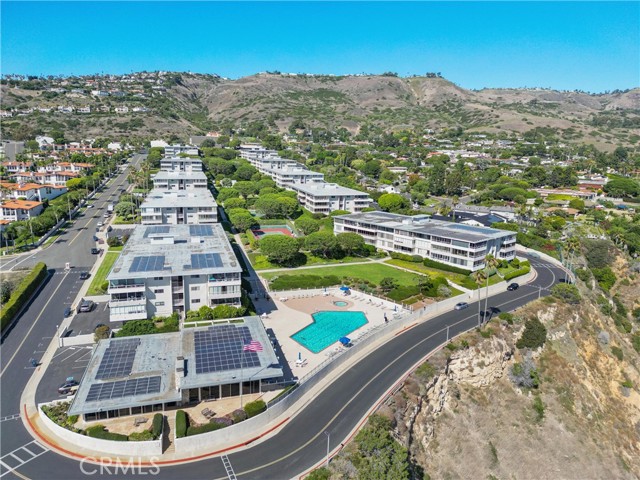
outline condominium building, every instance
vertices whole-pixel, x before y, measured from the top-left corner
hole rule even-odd
[[[210,191],[206,189],[174,190],[162,190],[155,187],[145,199],[141,206],[142,225],[165,224],[209,224],[217,222],[217,205]]]
[[[328,214],[336,210],[344,210],[352,212],[360,212],[365,208],[369,207],[372,201],[367,193],[356,190],[331,183],[320,182],[302,183],[293,184],[288,187],[297,193],[298,200],[300,204],[312,213],[317,213]]]
[[[164,147],[164,153],[165,157],[170,157],[177,156],[181,154],[198,156],[201,153],[198,147],[191,145],[168,145]]]
[[[367,212],[334,217],[334,233],[352,232],[360,234],[367,243],[385,251],[416,255],[449,265],[472,271],[480,270],[485,267],[485,255],[490,254],[501,260],[511,260],[515,258],[516,236],[514,232],[434,220],[425,215],[408,216],[383,212]]]
[[[220,224],[202,225],[183,225],[139,225],[135,227],[129,239],[107,277],[111,321],[125,321],[172,315],[174,311],[183,314],[187,311],[199,309],[203,305],[214,307],[220,304],[239,306],[241,302],[241,268],[235,256],[225,232]]]
[[[202,189],[207,189],[207,178],[205,172],[194,172],[168,171],[161,170],[152,177],[154,188],[165,190],[179,190]]]
[[[195,172],[203,172],[202,162],[201,160],[188,157],[177,157],[173,156],[169,157],[166,156],[161,159],[160,164],[161,170],[166,171],[171,171],[186,172],[190,173]]]
[[[30,219],[38,216],[43,211],[44,207],[42,203],[37,201],[17,200],[9,200],[0,204],[0,220],[7,220],[11,222],[16,221],[20,221]]]
[[[270,166],[266,167],[262,166],[261,173],[268,175],[275,181],[277,186],[281,188],[292,188],[296,184],[303,184],[313,182],[324,182],[324,174],[306,169],[307,168],[298,164],[296,164],[301,166],[292,166],[288,165],[281,167],[274,167]]]

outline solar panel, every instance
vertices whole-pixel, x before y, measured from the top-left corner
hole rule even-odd
[[[193,269],[216,268],[221,267],[223,264],[219,253],[206,253],[204,254],[191,254],[191,266]]]
[[[96,401],[100,401],[131,396],[146,395],[160,392],[161,380],[161,376],[154,376],[152,377],[147,377],[94,384],[90,388],[85,401],[87,402]]]
[[[238,327],[231,325],[222,325],[209,328],[205,331],[194,332],[194,346],[196,365],[195,364],[196,373],[207,373],[231,370],[243,368],[260,367],[260,362],[257,352],[243,351],[244,344],[248,343],[253,339],[247,326]]]
[[[144,235],[145,238],[153,234],[165,234],[170,232],[170,227],[165,225],[160,225],[156,226],[150,226],[146,228]]]
[[[159,271],[163,270],[164,266],[165,256],[135,256],[129,270],[130,273],[140,272]]]
[[[191,237],[192,236],[213,236],[213,230],[211,225],[190,225],[189,227]]]
[[[95,377],[97,379],[105,379],[123,377],[129,375],[131,372],[137,348],[140,343],[140,339],[136,338],[134,339],[126,339],[111,342],[109,346],[105,351],[102,358]]]

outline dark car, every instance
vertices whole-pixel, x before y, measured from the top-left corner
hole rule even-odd
[[[95,254],[94,255],[99,253],[99,249],[94,247],[90,250],[91,254]]]
[[[77,308],[77,313],[89,312],[93,310],[95,304],[94,302],[90,300],[86,300],[82,299]]]
[[[569,278],[560,278],[558,281],[558,282],[563,283],[572,284],[572,280]]]
[[[510,291],[514,291],[518,289],[519,288],[519,284],[517,283],[512,283],[508,285],[507,290]]]
[[[71,314],[71,307],[66,307],[64,312],[64,316],[65,318],[70,316]]]
[[[80,275],[80,280],[85,280],[89,278],[90,276],[91,275],[87,272],[81,272]]]
[[[68,394],[77,389],[77,388],[74,387],[78,387],[79,383],[74,380],[70,380],[72,381],[67,381],[61,385],[58,389],[58,393],[62,395],[64,395]]]
[[[466,302],[459,302],[461,303],[457,303],[454,308],[456,310],[461,310],[465,309],[470,305]]]

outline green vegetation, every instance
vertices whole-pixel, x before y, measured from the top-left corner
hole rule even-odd
[[[160,413],[157,413],[153,415],[151,433],[153,439],[158,439],[162,433],[164,420],[164,415]]]
[[[265,411],[266,409],[266,403],[262,400],[257,400],[252,402],[245,404],[244,408],[247,418],[251,418]]]
[[[105,426],[101,425],[96,425],[91,427],[87,428],[85,432],[87,436],[104,440],[117,441],[128,441],[129,437],[126,435],[114,433],[108,431]]]
[[[188,416],[184,410],[178,410],[176,413],[175,425],[176,431],[176,438],[182,438],[186,436],[188,427],[189,426],[188,421]]]
[[[114,335],[119,338],[123,337],[161,333],[176,332],[179,330],[179,314],[175,311],[170,317],[155,317],[151,320],[134,320],[126,322],[121,329]]]
[[[119,256],[119,252],[106,252],[98,270],[94,276],[90,285],[87,291],[87,296],[100,295],[107,292],[108,284],[106,278],[113,266],[113,265]]]
[[[562,283],[558,283],[551,288],[551,294],[569,304],[579,304],[581,300],[580,294],[576,286],[571,284]]]
[[[20,283],[11,293],[7,302],[2,305],[0,316],[0,322],[1,330],[5,329],[29,299],[35,292],[47,275],[47,268],[46,264],[39,262],[33,269]]]
[[[525,322],[525,329],[516,343],[516,347],[520,349],[536,349],[543,346],[546,340],[547,329],[540,321],[537,317],[533,317]]]
[[[533,408],[536,416],[535,418],[537,422],[541,422],[544,418],[545,410],[545,406],[539,394],[534,396],[533,404]]]

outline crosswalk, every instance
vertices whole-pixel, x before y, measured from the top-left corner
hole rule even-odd
[[[220,457],[222,461],[229,479],[230,480],[236,480],[236,476],[233,469],[231,464],[227,456],[225,455],[224,455]]]
[[[7,416],[0,418],[0,423],[11,420],[14,420],[20,418],[20,414],[18,413],[19,414],[15,414]]]
[[[7,454],[3,455],[0,459],[0,479],[18,468],[50,450],[35,440],[24,445]]]

